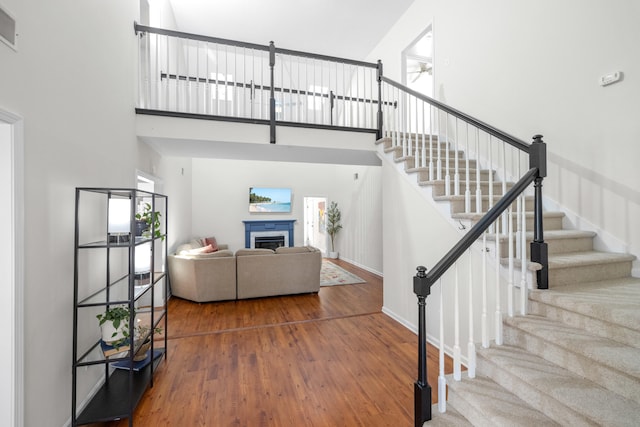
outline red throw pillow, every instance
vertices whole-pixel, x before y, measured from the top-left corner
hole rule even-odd
[[[208,237],[210,238],[205,238],[204,241],[205,245],[210,245],[212,248],[212,252],[218,251],[219,249],[215,237]]]

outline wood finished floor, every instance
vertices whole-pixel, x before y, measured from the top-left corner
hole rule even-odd
[[[382,281],[380,277],[342,261],[334,260],[338,265],[366,280],[363,284],[324,287],[316,294],[199,304],[175,298],[169,302],[168,359],[159,366],[153,388],[148,390],[137,407],[133,420],[136,426],[413,426],[413,386],[417,373],[417,336],[382,312]],[[428,347],[429,384],[437,385],[438,353],[436,349]],[[128,427],[127,419],[93,426]],[[433,387],[433,402],[437,402],[437,387]],[[446,360],[446,370],[451,373],[451,360]]]

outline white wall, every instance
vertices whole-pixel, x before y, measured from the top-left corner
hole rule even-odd
[[[549,159],[549,175],[544,184],[544,195],[561,204],[571,222],[599,231],[600,247],[640,254],[640,227],[635,219],[640,215],[640,193],[633,184],[640,178],[637,162],[640,157],[640,104],[636,101],[640,88],[640,57],[635,54],[640,34],[636,21],[640,13],[640,3],[623,0],[608,2],[570,0],[562,1],[514,2],[507,0],[470,1],[416,0],[369,56],[368,60],[383,59],[385,76],[400,81],[401,52],[432,22],[434,26],[436,98],[526,141],[537,133],[543,134],[548,145]],[[393,246],[385,239],[385,305],[389,301],[388,284],[406,280],[405,274],[395,275],[386,255],[390,251],[401,250],[399,244],[412,244],[414,236],[384,216],[385,237],[393,226],[402,234]],[[607,87],[597,85],[598,77],[613,71],[624,71],[623,81]],[[413,313],[400,311],[399,316],[413,320]],[[384,206],[394,203],[385,191]],[[411,206],[397,205],[395,209],[406,210]],[[435,226],[428,234],[438,231]]]
[[[62,426],[71,414],[71,384],[73,288],[74,190],[75,186],[133,186],[136,157],[134,131],[135,57],[136,39],[131,26],[137,15],[137,3],[127,0],[75,2],[70,0],[44,1],[2,0],[17,20],[19,36],[17,53],[0,43],[0,106],[24,117],[25,172],[25,325],[25,426]]]
[[[343,228],[337,236],[336,247],[341,257],[373,271],[382,272],[381,167],[297,163],[202,159],[193,159],[193,174],[192,201],[193,207],[191,235],[182,236],[184,242],[193,237],[215,235],[219,243],[227,243],[233,251],[244,247],[244,220],[277,219],[297,219],[294,228],[294,245],[303,245],[303,223],[304,211],[303,200],[305,196],[327,197],[329,201],[336,201],[341,209]],[[248,214],[248,190],[253,186],[290,187],[293,193],[292,214]],[[357,172],[358,180],[353,177]]]

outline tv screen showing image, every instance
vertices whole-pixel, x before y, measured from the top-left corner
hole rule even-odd
[[[254,213],[291,213],[291,207],[292,193],[290,188],[278,188],[256,187],[251,187],[249,193],[249,212]]]

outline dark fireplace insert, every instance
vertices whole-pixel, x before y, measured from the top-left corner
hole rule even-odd
[[[279,247],[285,246],[285,237],[282,235],[278,236],[255,236],[255,248],[263,248],[275,250]]]

